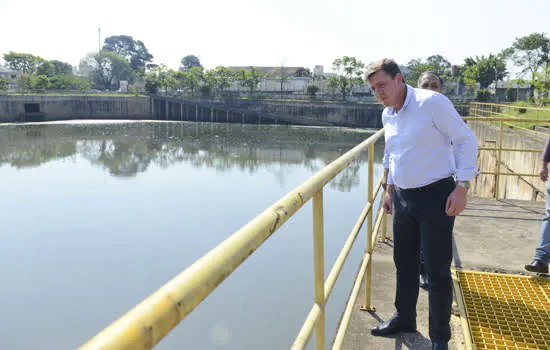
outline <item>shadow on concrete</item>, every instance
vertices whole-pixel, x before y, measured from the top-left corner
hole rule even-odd
[[[412,334],[407,334],[397,337],[396,338],[394,350],[398,350],[404,349],[421,350],[427,350],[432,349],[431,341],[423,336],[423,335],[417,332]]]
[[[512,213],[525,214],[527,210],[528,211],[533,211],[529,209],[522,210],[524,211],[516,210],[504,210],[500,209],[480,208],[472,207],[468,207],[464,210],[467,211],[473,211],[477,210],[482,211],[503,212]]]
[[[524,204],[520,205],[508,200],[499,200],[501,203],[529,211],[533,213],[538,214],[545,215],[545,213],[543,210],[541,213],[540,208],[541,207],[533,207],[526,205],[528,202]]]
[[[490,216],[480,215],[475,215],[461,214],[462,217],[469,217],[484,218],[497,219],[510,220],[517,221],[515,220],[528,221],[534,221],[538,222],[542,221],[540,219],[530,218],[509,217]]]
[[[384,337],[383,338],[391,339],[395,339],[395,350],[408,349],[414,349],[412,350],[421,349],[431,349],[431,341],[420,333],[416,332],[417,333],[401,333]],[[371,312],[367,312],[375,319],[380,323],[386,322],[375,312]]]

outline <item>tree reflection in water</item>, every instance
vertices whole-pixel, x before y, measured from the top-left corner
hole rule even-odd
[[[133,177],[146,171],[153,164],[165,169],[176,163],[188,163],[195,167],[209,167],[221,172],[236,168],[252,173],[264,168],[275,176],[281,183],[285,183],[285,171],[281,171],[281,165],[300,165],[313,172],[317,171],[371,135],[369,131],[337,128],[322,128],[228,124],[161,122],[133,122],[129,123],[96,124],[60,123],[32,125],[0,125],[0,166],[7,165],[18,168],[38,167],[51,161],[81,157],[106,170],[114,177]],[[330,186],[346,192],[359,185],[359,168],[367,159],[366,151],[358,161],[354,162],[331,182]],[[379,142],[375,150],[375,163],[381,163],[384,145]]]

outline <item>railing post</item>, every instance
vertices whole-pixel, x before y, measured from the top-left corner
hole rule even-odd
[[[319,306],[321,313],[316,325],[315,337],[316,350],[325,350],[325,305],[324,282],[324,235],[323,212],[323,189],[321,189],[314,195],[313,202],[313,222],[314,244],[314,283],[315,303]]]
[[[500,177],[501,159],[503,143],[503,130],[504,132],[503,124],[504,126],[502,119],[500,122],[500,128],[499,145],[497,159],[496,179],[495,188],[495,200],[499,200],[499,187]]]
[[[372,247],[373,221],[373,209],[374,205],[373,190],[373,183],[374,153],[374,145],[371,145],[368,150],[368,201],[371,205],[371,209],[369,212],[367,220],[367,250],[365,256],[367,259],[367,254],[371,254],[373,250]],[[361,309],[368,311],[374,310],[371,304],[371,285],[372,263],[372,257],[368,265],[365,280],[365,303]]]

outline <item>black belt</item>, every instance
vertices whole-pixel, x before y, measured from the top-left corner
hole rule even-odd
[[[453,182],[454,184],[454,179],[451,175],[450,177],[438,180],[438,181],[429,184],[421,187],[414,188],[400,189],[404,191],[419,192],[426,191],[444,183],[449,182]]]

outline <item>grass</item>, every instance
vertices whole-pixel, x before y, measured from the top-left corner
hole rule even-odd
[[[497,118],[511,118],[520,119],[541,120],[541,122],[535,122],[531,121],[527,122],[505,122],[505,125],[509,127],[517,126],[519,128],[533,130],[535,126],[543,126],[550,127],[550,124],[544,121],[550,121],[550,108],[544,108],[534,105],[529,105],[525,103],[518,104],[504,105],[500,105],[497,112],[494,107],[490,105],[485,107],[487,109],[484,115]],[[493,124],[498,125],[498,122],[492,122]]]

